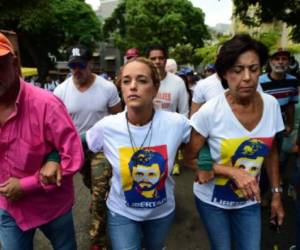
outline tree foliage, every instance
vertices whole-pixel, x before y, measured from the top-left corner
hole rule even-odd
[[[267,46],[270,51],[274,50],[278,47],[278,43],[277,42],[280,38],[280,32],[275,30],[270,30],[269,32],[265,32],[259,33],[255,35],[254,34],[254,38],[261,42],[266,46]]]
[[[33,66],[37,66],[41,75],[44,76],[48,73],[49,61],[48,53],[59,56],[59,50],[66,48],[75,43],[80,42],[89,46],[93,46],[101,37],[101,24],[90,6],[86,4],[83,0],[22,0],[0,1],[0,25],[1,29],[12,30],[17,33],[23,64]]]
[[[200,62],[194,62],[196,61],[190,59],[193,59],[194,51],[191,45],[192,44],[186,44],[182,45],[178,44],[176,46],[169,51],[169,56],[170,58],[174,58],[178,65],[182,65],[190,63],[197,64]]]
[[[300,41],[300,0],[286,0],[282,1],[266,0],[233,0],[235,7],[234,15],[240,18],[245,24],[250,25],[258,25],[262,22],[271,22],[275,20],[280,20],[287,23],[288,25],[292,27],[292,38],[296,41]]]
[[[229,40],[231,36],[229,35],[224,35],[219,33],[215,33],[214,36],[214,42],[212,43],[206,43],[204,47],[200,48],[197,48],[193,57],[199,62],[201,62],[202,65],[210,64],[215,62],[217,54],[219,48],[225,41]]]
[[[151,44],[162,44],[168,47],[175,47],[179,44],[190,44],[193,49],[203,46],[204,40],[209,38],[209,34],[207,28],[204,23],[204,15],[201,9],[193,7],[190,1],[186,0],[123,0],[115,10],[111,17],[106,20],[104,25],[103,32],[106,38],[113,38],[116,45],[122,51],[130,47],[137,47],[143,50]]]

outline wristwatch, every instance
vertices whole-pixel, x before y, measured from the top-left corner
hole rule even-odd
[[[275,188],[271,188],[271,192],[274,193],[282,193],[283,192],[283,188],[281,187],[273,187]]]

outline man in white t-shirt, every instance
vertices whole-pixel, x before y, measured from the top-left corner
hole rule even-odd
[[[216,72],[210,76],[197,82],[196,86],[193,93],[191,109],[190,116],[196,112],[203,104],[212,98],[224,92],[224,89],[218,76]]]
[[[157,69],[160,75],[160,86],[156,98],[154,99],[154,103],[156,108],[161,109],[172,112],[177,112],[186,116],[187,117],[189,113],[189,98],[188,94],[187,89],[183,80],[178,76],[172,73],[166,71],[166,64],[168,56],[167,48],[159,45],[155,45],[148,48],[146,56],[153,62]],[[173,174],[178,174],[180,173],[178,161],[174,166]]]
[[[111,114],[117,113],[122,110],[119,96],[116,87],[112,82],[108,81],[103,78],[98,76],[92,72],[92,53],[86,48],[81,45],[72,48],[68,64],[71,70],[72,75],[62,83],[54,90],[54,94],[62,100],[66,106],[72,118],[79,133],[85,132],[95,124],[99,120],[110,113]]]
[[[159,90],[157,95],[154,101],[155,105],[157,108],[173,112],[177,112],[182,114],[188,117],[189,110],[188,99],[188,95],[186,87],[184,81],[178,76],[165,70],[166,63],[167,59],[167,50],[162,46],[152,46],[148,48],[147,52],[147,56],[154,64],[159,72],[161,80]]]
[[[112,83],[92,73],[92,52],[87,48],[81,45],[71,48],[68,64],[71,71],[72,75],[68,78],[54,90],[54,94],[60,98],[64,103],[79,133],[84,133],[98,121],[107,115],[117,113],[122,110],[120,99],[116,86]],[[106,210],[105,207],[105,194],[108,188],[108,183],[110,176],[110,169],[102,169],[105,167],[109,168],[102,154],[101,153],[91,157],[91,163],[88,161],[84,169],[84,178],[85,184],[91,188],[92,198],[91,210],[92,214],[92,222],[90,232],[92,247],[93,250],[104,248],[106,243],[105,234],[105,225],[101,225],[101,221],[105,221]]]

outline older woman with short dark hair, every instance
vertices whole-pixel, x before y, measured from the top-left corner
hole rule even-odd
[[[261,234],[260,204],[259,176],[262,165],[266,166],[273,192],[271,204],[271,222],[282,224],[284,213],[281,202],[280,191],[281,191],[278,168],[278,155],[276,147],[275,135],[284,129],[279,106],[275,98],[269,95],[257,92],[258,78],[261,72],[261,68],[267,59],[267,49],[260,43],[252,39],[249,35],[242,34],[236,36],[224,43],[219,52],[216,61],[216,70],[221,79],[223,86],[228,86],[228,90],[224,93],[205,103],[191,118],[191,124],[193,128],[187,156],[189,165],[195,166],[198,153],[206,141],[209,145],[212,157],[215,163],[213,167],[213,179],[205,183],[194,183],[194,191],[197,208],[207,230],[211,245],[213,250],[231,250],[233,244],[235,249],[250,250],[259,250]],[[203,171],[198,171],[198,179],[202,180]]]

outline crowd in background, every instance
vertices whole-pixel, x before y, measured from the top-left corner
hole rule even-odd
[[[33,249],[33,235],[39,227],[55,249],[77,249],[72,214],[72,208],[74,200],[73,175],[80,171],[84,183],[92,195],[90,236],[91,250],[108,249],[142,249],[157,250],[165,248],[165,241],[175,216],[174,175],[178,175],[183,164],[195,172],[196,180],[192,180],[195,205],[208,235],[212,250],[259,250],[261,246],[261,206],[270,204],[270,225],[277,231],[282,225],[285,215],[281,198],[285,188],[294,199],[297,207],[296,223],[297,237],[291,249],[300,249],[300,202],[299,147],[300,143],[299,124],[299,64],[288,50],[279,48],[269,53],[266,46],[245,34],[238,34],[226,41],[220,48],[214,62],[205,66],[202,74],[197,74],[192,67],[184,66],[179,68],[175,60],[168,58],[168,49],[161,45],[150,46],[141,58],[139,49],[130,47],[125,54],[126,60],[113,83],[104,71],[99,75],[93,73],[92,51],[79,43],[69,49],[68,66],[71,72],[61,83],[48,77],[44,86],[49,92],[36,88],[19,77],[15,53],[10,43],[4,35],[0,33],[0,154],[3,160],[0,166],[0,242],[4,250]],[[287,167],[292,168],[289,179],[283,179]]]

